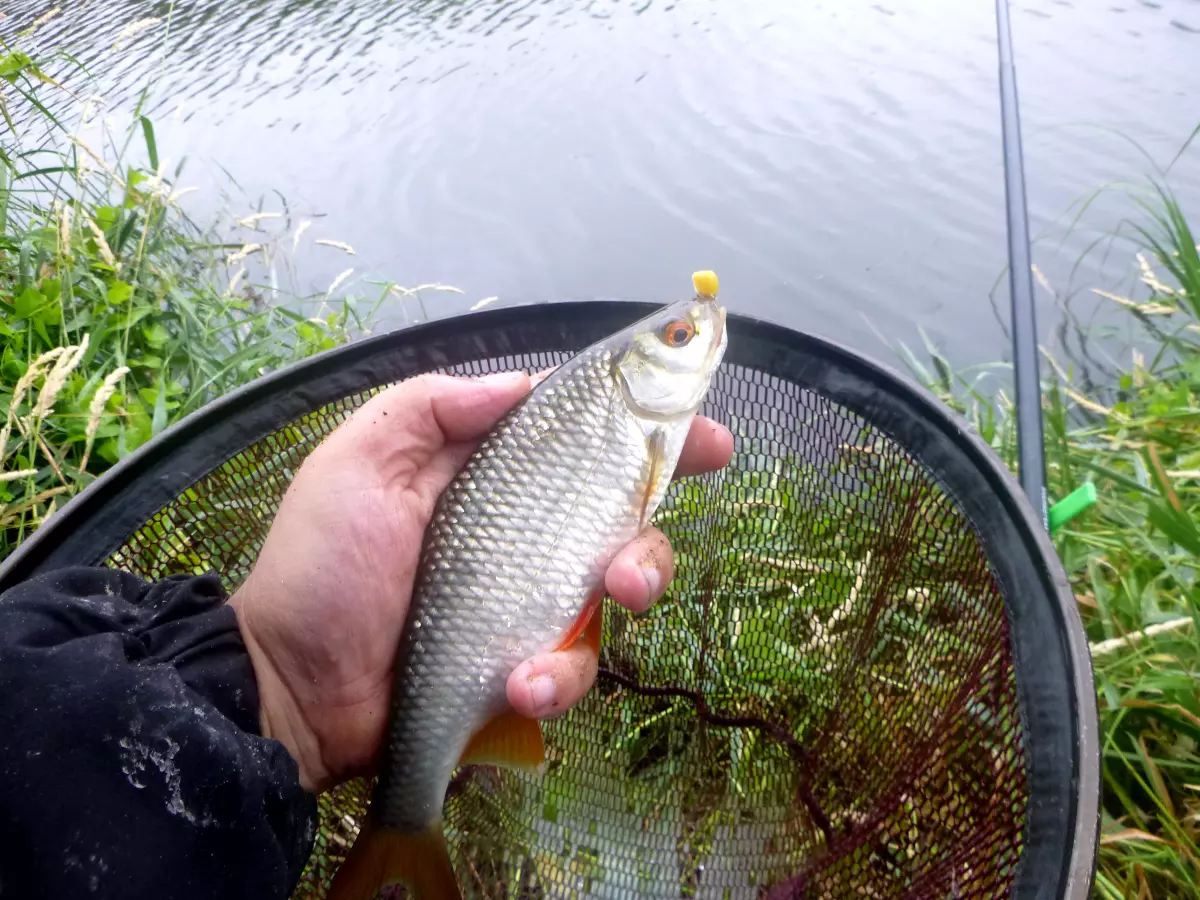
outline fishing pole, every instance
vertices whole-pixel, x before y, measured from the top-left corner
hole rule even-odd
[[[1036,319],[1033,293],[1032,266],[1018,100],[1008,0],[996,0],[1001,116],[1005,180],[1015,389],[1020,482],[1026,496],[1048,526],[1044,445]]]

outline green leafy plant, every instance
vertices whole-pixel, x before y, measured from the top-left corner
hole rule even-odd
[[[272,303],[246,276],[250,256],[272,262],[269,243],[223,243],[190,222],[178,204],[180,192],[160,161],[153,123],[137,109],[126,132],[118,135],[102,123],[92,100],[79,106],[77,127],[70,129],[41,96],[48,88],[59,101],[69,91],[44,74],[43,66],[24,52],[6,46],[0,58],[0,113],[9,127],[0,141],[0,411],[0,559],[9,553],[61,504],[100,473],[185,416],[232,389],[287,364],[338,345],[368,330],[374,309],[356,297],[275,297]],[[85,139],[85,132],[99,126],[100,138]],[[141,166],[131,161],[137,148],[145,158]],[[319,307],[316,315],[297,311],[307,305]]]

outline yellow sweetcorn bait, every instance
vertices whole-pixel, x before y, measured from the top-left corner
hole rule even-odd
[[[715,297],[718,292],[719,283],[716,274],[712,271],[698,271],[693,274],[693,283],[696,290],[700,295],[711,297]]]

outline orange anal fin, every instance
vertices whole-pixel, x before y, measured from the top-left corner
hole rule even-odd
[[[420,833],[402,833],[375,826],[368,820],[363,826],[349,854],[334,877],[327,900],[373,900],[380,891],[390,885],[400,884],[405,886],[413,900],[461,900],[461,894],[446,846],[440,821]]]
[[[601,589],[594,592],[589,598],[576,620],[564,635],[557,647],[555,647],[555,652],[567,649],[581,639],[585,641],[587,646],[599,651],[603,616],[595,614],[599,611],[605,592]]]
[[[460,760],[460,764],[493,765],[539,773],[544,763],[545,753],[543,735],[538,721],[520,714],[510,708],[489,721],[469,741]]]

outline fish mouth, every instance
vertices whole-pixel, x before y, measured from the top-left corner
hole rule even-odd
[[[713,369],[723,356],[727,344],[726,311],[724,307],[717,304],[715,298],[702,298],[703,302],[713,303],[713,323],[718,332],[718,338],[711,343],[706,362],[710,377]]]

